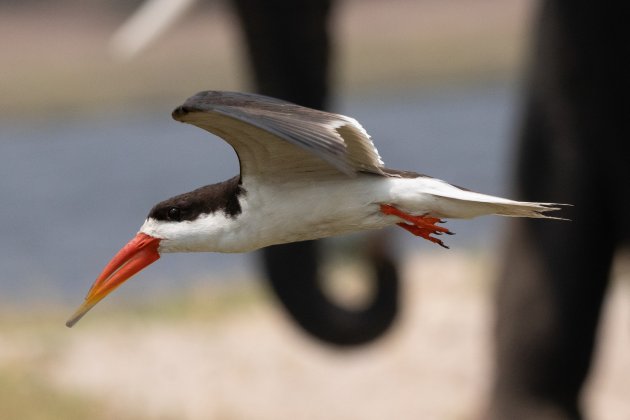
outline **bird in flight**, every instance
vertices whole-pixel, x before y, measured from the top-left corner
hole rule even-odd
[[[240,164],[240,174],[226,181],[202,187],[160,202],[152,208],[136,236],[117,253],[94,282],[83,303],[66,323],[70,328],[98,302],[128,279],[158,259],[162,253],[183,252],[245,252],[272,245],[313,239],[397,225],[414,234],[446,248],[439,235],[452,233],[440,224],[447,218],[469,218],[493,214],[505,216],[561,219],[545,214],[561,208],[555,203],[520,202],[474,192],[423,174],[386,168],[368,133],[354,118],[312,109],[262,95],[219,91],[205,91],[191,97],[171,113],[175,120],[195,125],[222,138],[234,148]]]

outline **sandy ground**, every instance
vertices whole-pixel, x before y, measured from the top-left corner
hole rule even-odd
[[[487,258],[451,253],[447,256],[429,253],[409,260],[405,266],[404,314],[394,331],[379,342],[363,349],[348,351],[332,350],[306,338],[280,315],[270,298],[259,299],[213,321],[191,317],[184,319],[120,319],[95,324],[87,322],[67,331],[60,326],[54,337],[29,334],[5,336],[7,342],[0,344],[0,368],[19,361],[35,365],[48,383],[66,393],[84,396],[100,403],[107,411],[106,418],[195,419],[437,419],[480,419],[491,382],[492,288],[487,279],[491,277],[493,264]],[[601,347],[585,400],[589,418],[599,420],[620,420],[630,418],[630,360],[627,356],[629,310],[628,279],[618,275],[606,309]],[[108,315],[106,310],[89,314],[96,320]],[[13,351],[6,351],[9,340]],[[47,349],[44,354],[33,349]]]

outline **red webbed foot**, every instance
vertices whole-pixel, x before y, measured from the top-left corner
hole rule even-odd
[[[447,234],[451,235],[454,234],[446,228],[437,225],[437,223],[445,223],[438,218],[432,217],[425,215],[417,216],[411,215],[400,210],[393,206],[385,204],[381,204],[380,209],[383,214],[396,216],[404,220],[407,223],[397,223],[397,225],[414,234],[448,249],[449,247],[444,244],[440,239],[430,236],[431,234],[438,235]]]

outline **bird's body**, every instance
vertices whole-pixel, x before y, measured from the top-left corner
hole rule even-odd
[[[241,166],[241,174],[221,183],[209,185],[164,201],[153,207],[136,237],[116,255],[93,285],[85,302],[67,324],[72,325],[95,304],[120,284],[164,253],[173,252],[245,252],[271,245],[312,239],[397,225],[415,234],[445,247],[441,240],[432,235],[451,234],[449,230],[437,224],[445,218],[470,218],[490,214],[520,217],[550,218],[544,213],[560,209],[551,203],[520,202],[473,192],[425,175],[386,168],[369,136],[357,121],[345,116],[314,110],[265,96],[239,93],[208,91],[194,95],[172,113],[174,118],[200,127],[226,140],[235,150]]]
[[[540,204],[521,203],[464,190],[440,180],[420,175],[412,176],[361,174],[353,178],[339,174],[308,185],[302,181],[266,182],[246,181],[239,185],[239,177],[205,187],[199,193],[218,191],[238,203],[237,209],[222,206],[210,212],[200,214],[185,232],[180,231],[178,224],[162,225],[154,218],[149,217],[139,231],[152,236],[159,235],[178,240],[180,233],[186,233],[179,240],[163,241],[159,247],[160,252],[213,252],[234,253],[247,252],[271,245],[322,238],[349,233],[383,228],[402,222],[397,216],[382,213],[380,206],[385,203],[412,215],[427,215],[438,218],[471,218],[485,214],[524,215],[539,217]]]
[[[392,196],[386,181],[367,174],[355,178],[333,177],[308,187],[302,181],[289,181],[278,183],[258,182],[250,181],[237,185],[237,178],[225,182],[235,184],[238,188],[230,188],[230,192],[239,203],[238,211],[234,212],[221,208],[213,212],[201,215],[195,221],[197,226],[195,235],[187,234],[185,238],[161,249],[167,252],[247,252],[270,245],[321,238],[345,233],[382,228],[392,223],[378,209],[378,202]],[[139,231],[150,235],[165,231],[150,217]],[[177,228],[165,234],[177,236]]]

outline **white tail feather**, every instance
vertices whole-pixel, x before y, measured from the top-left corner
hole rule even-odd
[[[465,218],[471,218],[484,215],[496,215],[512,217],[542,218],[562,220],[569,220],[564,218],[545,214],[549,212],[561,210],[562,206],[566,206],[565,204],[551,203],[525,202],[516,201],[467,191],[463,191],[455,197],[433,194],[439,201],[441,210],[445,213],[440,217]],[[466,197],[468,192],[471,197]]]
[[[569,220],[561,217],[547,215],[546,213],[548,212],[561,210],[562,206],[566,206],[565,204],[551,203],[521,202],[516,202],[513,204],[496,204],[497,210],[495,214],[503,216],[515,217],[543,218],[561,220]]]
[[[514,217],[542,218],[567,220],[563,218],[549,215],[545,213],[560,210],[565,204],[529,202],[522,202],[476,192],[454,186],[444,181],[432,178],[417,178],[413,180],[417,184],[412,188],[433,198],[428,200],[431,208],[431,213],[438,217],[449,218],[461,218],[466,219],[484,215],[497,215]]]

